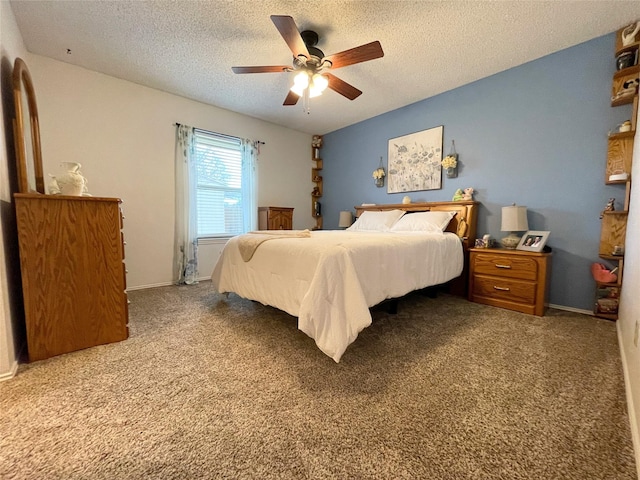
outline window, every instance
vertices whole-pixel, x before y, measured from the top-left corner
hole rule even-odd
[[[248,224],[245,213],[247,209],[245,204],[250,201],[250,194],[247,186],[250,182],[249,178],[243,174],[243,165],[242,142],[239,138],[222,135],[194,128],[193,139],[193,152],[196,170],[196,203],[197,237],[227,237],[245,233]]]

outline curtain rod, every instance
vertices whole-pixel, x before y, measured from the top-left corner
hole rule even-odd
[[[209,132],[210,133],[214,133],[214,134],[223,136],[231,138],[237,138],[239,137],[234,137],[230,135],[221,134],[216,132],[211,132],[207,130],[191,127],[193,128]],[[264,141],[256,140],[257,143],[262,145],[266,145],[266,143]],[[181,126],[182,124],[176,122],[176,123],[172,124],[175,126]]]

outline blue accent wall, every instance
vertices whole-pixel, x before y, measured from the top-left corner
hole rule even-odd
[[[325,135],[322,152],[324,163],[324,194],[322,204],[325,229],[337,229],[339,212],[363,203],[400,203],[406,194],[415,202],[451,200],[457,188],[473,187],[476,193],[474,199],[481,202],[477,236],[487,233],[498,239],[506,234],[500,231],[501,207],[514,204],[528,206],[529,230],[550,230],[548,244],[554,250],[549,303],[591,311],[594,299],[594,284],[590,272],[591,263],[599,260],[600,214],[610,197],[616,197],[616,209],[621,209],[624,201],[624,186],[604,184],[608,132],[631,116],[631,105],[611,108],[610,99],[615,62],[615,33],[573,47]],[[386,171],[389,139],[434,127],[444,125],[443,152],[448,154],[453,138],[459,158],[458,178],[450,179],[443,175],[442,189],[393,194],[375,186],[372,175],[382,156]],[[424,76],[439,74],[425,67]],[[366,93],[356,101],[367,102]]]

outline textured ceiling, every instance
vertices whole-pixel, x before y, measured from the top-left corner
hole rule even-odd
[[[57,1],[11,0],[11,5],[28,51],[302,131],[323,134],[415,102],[621,28],[640,18],[640,1],[609,0],[597,1],[550,0],[546,1],[356,1],[340,0],[292,1],[283,0],[187,1]],[[288,107],[281,106],[292,82],[290,73],[233,74],[231,66],[291,64],[292,54],[270,19],[270,15],[291,15],[300,29],[314,29],[320,36],[318,47],[328,55],[377,40],[381,41],[385,57],[331,72],[365,92],[353,102],[330,90],[310,101],[311,113],[306,115],[300,106]]]

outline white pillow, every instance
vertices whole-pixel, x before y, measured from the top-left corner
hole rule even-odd
[[[398,219],[402,217],[405,213],[403,210],[390,210],[388,211],[364,211],[358,218],[354,224],[347,228],[347,230],[354,231],[389,231],[392,225],[396,223]]]
[[[391,227],[390,231],[397,232],[414,232],[418,231],[429,232],[443,232],[447,227],[453,217],[455,216],[456,212],[448,211],[430,211],[426,212],[411,213],[406,215],[401,218]]]

